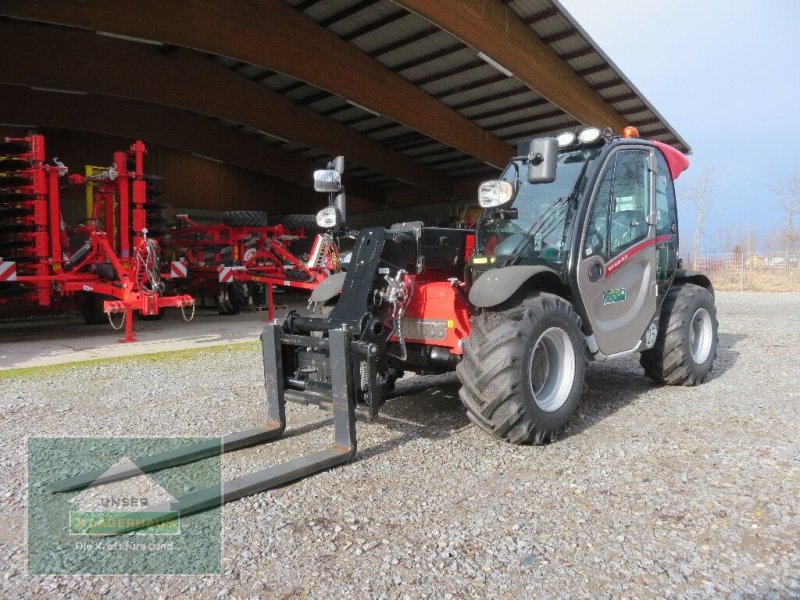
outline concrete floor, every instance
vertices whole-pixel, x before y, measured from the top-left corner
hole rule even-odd
[[[234,316],[219,315],[213,307],[196,310],[194,319],[187,324],[177,309],[168,309],[160,321],[134,321],[134,332],[138,340],[133,343],[119,343],[125,332],[113,330],[109,324],[88,326],[77,316],[57,316],[41,319],[0,324],[0,370],[51,365],[90,360],[206,347],[257,340],[263,323],[267,320],[267,311],[246,311]],[[291,293],[275,293],[275,317],[281,317],[291,308],[305,308],[308,296]]]

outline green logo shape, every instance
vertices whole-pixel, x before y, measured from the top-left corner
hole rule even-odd
[[[603,304],[606,305],[621,303],[626,300],[626,290],[621,288],[617,289],[614,289],[603,291]]]
[[[178,498],[209,487],[221,490],[221,439],[215,438],[28,438],[28,569],[30,574],[217,574],[221,572],[221,525],[219,508],[189,515],[181,515]],[[79,474],[92,473],[93,478],[121,465],[137,467],[142,458],[199,443],[219,445],[220,452],[198,462],[146,473],[139,469],[135,476],[62,492],[58,484]]]

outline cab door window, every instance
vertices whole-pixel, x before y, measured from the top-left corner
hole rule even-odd
[[[650,182],[647,151],[632,150],[618,152],[611,198],[609,232],[609,255],[613,257],[634,245],[646,239],[648,232],[648,225],[646,219],[649,210]]]
[[[616,153],[605,167],[596,190],[587,224],[584,251],[584,257],[598,256],[607,261],[639,242],[647,238],[648,230],[646,217],[648,213],[650,189],[648,165],[648,152],[644,150],[623,150]]]
[[[670,172],[665,158],[660,152],[656,152],[657,169],[656,176],[656,198],[657,220],[657,235],[677,234],[678,230],[678,222],[674,187]]]
[[[678,220],[674,186],[669,168],[665,158],[660,152],[656,152],[656,173],[655,182],[657,221],[657,235],[661,239],[657,240],[656,251],[656,274],[659,296],[663,296],[667,292],[677,266],[677,246]]]

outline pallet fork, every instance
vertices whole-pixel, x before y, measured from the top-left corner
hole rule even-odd
[[[325,449],[190,494],[171,503],[148,508],[147,512],[186,515],[202,511],[306,477],[350,461],[356,453],[356,406],[361,401],[367,408],[367,417],[374,418],[386,399],[387,377],[386,331],[383,319],[369,312],[369,303],[375,296],[374,281],[394,282],[388,273],[380,273],[384,250],[396,265],[416,264],[418,254],[419,233],[415,230],[391,230],[373,228],[361,232],[354,251],[355,263],[347,272],[342,288],[349,302],[339,302],[327,318],[303,317],[291,310],[281,326],[275,322],[265,325],[261,335],[268,420],[262,427],[225,436],[220,441],[204,442],[142,459],[134,464],[86,473],[55,483],[49,488],[51,492],[74,491],[200,460],[216,455],[278,439],[286,427],[284,388],[302,391],[329,391],[332,396],[335,434],[333,444]],[[143,518],[141,524],[116,531],[122,533],[145,527]],[[313,334],[327,331],[327,337]],[[379,305],[388,311],[388,302]]]
[[[149,507],[147,512],[187,515],[218,507],[226,503],[298,480],[350,461],[356,453],[356,438],[355,419],[356,397],[354,392],[353,355],[368,355],[372,345],[353,341],[350,330],[344,327],[330,331],[329,339],[313,338],[320,349],[328,350],[330,355],[334,421],[334,442],[329,447],[256,472],[241,476],[221,484],[196,491],[167,504]],[[134,466],[122,466],[117,469],[102,469],[82,474],[54,483],[48,488],[51,493],[74,491],[129,478],[143,472],[147,473],[194,462],[217,455],[279,439],[283,435],[286,424],[281,345],[292,345],[292,336],[281,336],[281,326],[275,323],[264,325],[261,339],[263,356],[268,419],[262,427],[227,435],[219,441],[203,442],[138,460]],[[140,529],[143,525],[133,525],[116,531],[120,534]]]

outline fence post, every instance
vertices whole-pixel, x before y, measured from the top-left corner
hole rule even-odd
[[[740,291],[744,291],[744,270],[745,266],[744,253],[743,251],[740,255],[741,259],[740,274]]]

